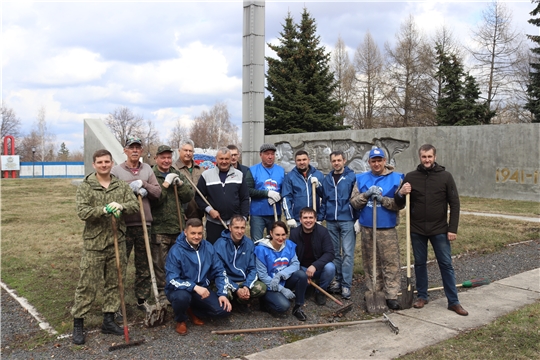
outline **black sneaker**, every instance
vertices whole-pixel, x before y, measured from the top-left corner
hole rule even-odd
[[[295,306],[295,307],[292,312],[293,315],[300,321],[306,321],[307,319],[307,317],[303,311],[301,306]]]
[[[327,292],[331,293],[332,294],[339,294],[341,291],[341,287],[340,283],[336,281],[332,281],[329,287],[328,286]]]
[[[395,299],[388,299],[387,298],[386,303],[389,309],[394,310],[400,310],[400,306],[399,302]]]
[[[327,300],[326,296],[321,292],[317,292],[315,296],[315,300],[316,304],[321,306],[326,304],[326,300]]]

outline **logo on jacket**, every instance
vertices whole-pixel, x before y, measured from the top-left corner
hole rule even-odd
[[[268,179],[264,181],[264,187],[268,190],[272,190],[277,191],[278,189],[278,185],[276,180],[270,179]]]

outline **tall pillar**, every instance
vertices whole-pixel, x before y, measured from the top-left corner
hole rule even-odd
[[[242,98],[242,161],[246,166],[250,166],[259,162],[259,148],[264,142],[264,89],[265,19],[265,0],[243,0],[244,13],[243,20],[243,51]]]

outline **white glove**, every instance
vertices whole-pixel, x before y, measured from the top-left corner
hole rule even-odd
[[[139,195],[144,198],[145,197],[148,195],[148,191],[144,188],[140,188],[138,192]]]
[[[135,194],[138,194],[139,190],[141,189],[143,185],[143,181],[139,179],[139,180],[132,181],[129,185],[132,190]]]
[[[320,182],[319,181],[315,176],[311,176],[310,180],[311,182],[311,184],[315,184],[316,187],[320,186]]]
[[[295,219],[290,219],[288,220],[287,221],[287,226],[289,226],[291,228],[295,228],[297,227],[297,223]]]
[[[163,185],[166,188],[168,188],[170,184],[172,184],[175,179],[178,178],[178,174],[172,173],[168,173],[170,174],[166,175]]]
[[[112,214],[117,218],[119,218],[123,209],[123,206],[120,204],[116,202],[112,202],[108,204],[107,204],[104,209],[105,212]]]
[[[356,234],[360,233],[361,229],[361,227],[358,221],[357,220],[354,224],[354,230]]]
[[[182,186],[184,182],[179,178],[181,177],[175,177],[172,184],[178,187],[181,187]]]
[[[275,191],[271,190],[269,190],[268,193],[268,201],[270,205],[272,205],[280,201],[281,199],[281,197],[279,193]]]

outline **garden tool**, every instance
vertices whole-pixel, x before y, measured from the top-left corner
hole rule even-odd
[[[191,179],[187,176],[186,177],[187,179],[195,190],[196,190],[199,195],[207,205],[213,208],[206,198],[201,192],[195,185]],[[225,229],[228,229],[228,227],[226,223],[225,223],[223,219],[219,218],[222,224]]]
[[[376,280],[377,276],[376,267],[377,254],[376,243],[377,218],[376,199],[372,199],[373,211],[373,254],[372,281],[372,289],[370,292],[369,290],[365,292],[365,297],[367,309],[369,313],[382,313],[388,310],[386,303],[385,295],[383,291],[376,291]]]
[[[414,290],[411,280],[411,266],[410,249],[411,245],[410,228],[410,194],[406,194],[406,249],[407,271],[407,282],[406,289],[402,292],[400,305],[401,309],[408,309],[412,307]]]

